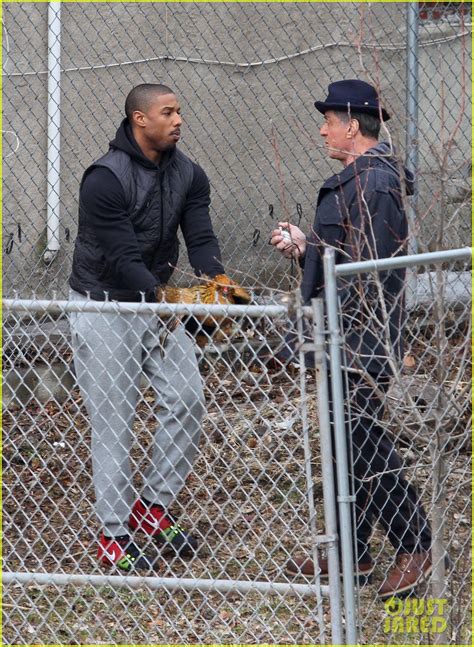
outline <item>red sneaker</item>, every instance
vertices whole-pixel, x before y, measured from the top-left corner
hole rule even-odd
[[[152,537],[158,544],[166,544],[174,549],[182,555],[191,555],[196,552],[198,545],[197,539],[188,533],[169,515],[168,515],[163,507],[157,504],[146,505],[141,499],[138,499],[133,506],[129,521],[129,526],[135,530],[139,530]]]
[[[125,535],[117,537],[107,537],[102,533],[100,537],[97,557],[100,563],[109,566],[116,566],[121,570],[128,572],[135,570],[153,570],[156,559],[146,554],[131,541],[129,535]]]

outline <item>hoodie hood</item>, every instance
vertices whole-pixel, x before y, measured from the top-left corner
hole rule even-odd
[[[109,144],[110,149],[116,149],[124,152],[141,165],[147,168],[154,169],[158,169],[162,170],[170,164],[175,154],[175,148],[163,152],[159,166],[146,157],[137,143],[134,137],[128,118],[124,118],[116,132],[115,138]]]
[[[396,149],[387,142],[382,141],[365,153],[364,157],[374,156],[382,163],[389,167],[393,173],[404,180],[407,195],[413,195],[415,178],[413,173],[399,162],[395,159]]]

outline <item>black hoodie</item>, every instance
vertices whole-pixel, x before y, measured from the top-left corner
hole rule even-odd
[[[80,190],[81,211],[87,214],[87,236],[92,235],[102,257],[102,264],[108,268],[108,282],[101,284],[100,277],[93,277],[96,283],[91,290],[92,282],[84,263],[75,258],[70,283],[72,288],[84,294],[89,291],[94,299],[102,300],[105,296],[104,291],[109,292],[109,297],[121,300],[140,300],[140,292],[145,292],[147,301],[154,301],[154,290],[161,281],[152,267],[149,257],[145,258],[137,238],[138,225],[130,216],[130,209],[121,183],[115,174],[108,168],[93,165],[85,171]],[[209,213],[210,191],[208,178],[200,167],[189,160],[192,165],[192,180],[179,221],[186,245],[190,262],[197,275],[204,274],[211,276],[224,272],[219,247],[213,231]],[[135,163],[164,176],[176,156],[176,148],[164,153],[158,166],[145,157],[134,138],[128,120],[124,119],[110,145],[110,150],[123,150]],[[80,217],[78,239],[87,237]],[[80,254],[79,245],[76,241],[75,257]],[[166,254],[166,250],[156,250]],[[112,283],[115,289],[109,289]]]

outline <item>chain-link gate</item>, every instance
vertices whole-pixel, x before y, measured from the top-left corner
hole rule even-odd
[[[471,248],[443,252],[335,265],[334,250],[326,250],[325,267],[333,405],[326,399],[326,417],[332,415],[337,434],[345,443],[346,429],[351,438],[350,449],[353,480],[352,497],[340,497],[342,513],[352,500],[355,529],[353,541],[358,551],[359,568],[377,566],[371,576],[385,604],[378,602],[370,587],[358,587],[358,605],[351,615],[358,620],[352,638],[364,644],[396,643],[463,644],[471,642],[472,583],[471,578],[471,300],[469,290],[460,289],[455,303],[449,298],[448,282],[462,284],[463,269],[473,261]],[[417,271],[418,295],[393,338],[393,314],[406,298],[403,290],[395,303],[387,287],[400,267]],[[345,581],[353,584],[351,539],[341,516],[341,544]],[[408,598],[403,592],[417,568],[427,574]],[[374,360],[389,363],[389,369],[374,371]],[[402,337],[404,345],[403,363],[399,362],[397,347]],[[387,577],[394,566],[400,570],[391,582]],[[419,564],[406,564],[415,554]]]
[[[278,12],[272,3],[12,3],[2,4],[3,50],[3,212],[4,290],[50,295],[52,288],[67,297],[65,277],[69,272],[77,222],[78,187],[84,169],[105,152],[122,118],[125,97],[133,86],[145,82],[163,82],[175,89],[184,109],[182,148],[209,173],[212,189],[212,217],[230,275],[239,270],[263,284],[287,289],[286,267],[266,246],[268,232],[282,219],[308,226],[312,221],[316,189],[332,172],[317,131],[321,122],[312,102],[325,96],[329,82],[344,78],[362,78],[376,85],[391,116],[388,134],[411,169],[417,169],[418,191],[411,215],[412,252],[463,246],[470,231],[471,89],[471,3],[278,3]]]

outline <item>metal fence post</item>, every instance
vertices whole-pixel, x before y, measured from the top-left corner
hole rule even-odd
[[[357,640],[355,609],[354,571],[352,517],[351,506],[355,499],[350,493],[349,480],[349,474],[344,415],[344,394],[342,376],[341,336],[339,327],[337,299],[337,290],[335,270],[335,255],[333,249],[326,249],[324,258],[325,291],[329,333],[330,361],[331,383],[332,391],[337,474],[341,549],[345,615],[346,627],[346,644],[356,644]]]
[[[406,64],[407,86],[407,104],[406,108],[407,120],[406,145],[406,165],[416,178],[419,164],[418,117],[418,108],[419,98],[418,94],[419,80],[419,55],[418,51],[419,25],[419,8],[418,3],[407,3],[407,59]],[[418,250],[417,230],[416,226],[417,222],[418,183],[415,183],[414,195],[406,198],[406,208],[409,225],[408,251],[412,254],[416,254]],[[407,269],[408,278],[407,285],[407,298],[409,302],[415,302],[417,289],[417,272],[413,269]]]
[[[330,429],[329,398],[327,363],[325,343],[324,307],[322,299],[314,299],[312,303],[313,309],[313,334],[315,345],[315,357],[317,392],[319,425],[321,464],[324,497],[323,498],[326,534],[328,538],[327,547],[327,552],[329,583],[329,592],[331,611],[332,644],[343,644],[339,559],[337,531],[337,509],[335,495],[332,443]]]
[[[315,565],[315,587],[317,591],[316,600],[318,602],[317,609],[320,642],[326,644],[326,636],[324,628],[324,618],[320,592],[320,579],[319,570],[316,570],[316,566],[318,562],[318,555],[317,546],[318,540],[316,522],[316,508],[314,498],[314,490],[311,466],[311,451],[308,421],[307,406],[302,406],[302,424],[303,438],[304,460],[309,517],[309,522],[312,544],[312,558]],[[300,376],[300,388],[302,403],[306,402],[307,398],[306,387],[305,364],[305,350],[307,350],[305,343],[303,317],[301,297],[300,291],[296,290],[297,312],[297,326],[299,346]]]
[[[47,162],[47,244],[43,256],[44,262],[48,264],[54,261],[60,248],[60,227],[61,191],[60,179],[61,163],[61,30],[61,2],[48,2],[48,122],[47,127],[48,139]]]

